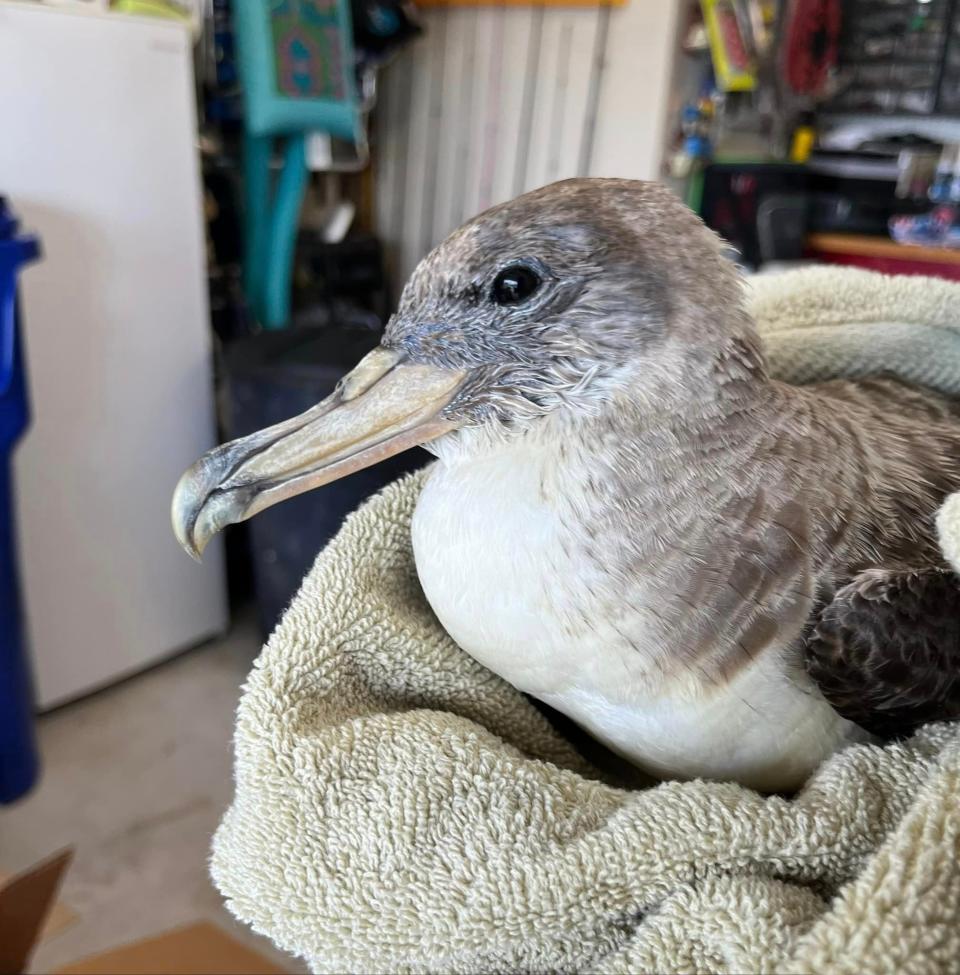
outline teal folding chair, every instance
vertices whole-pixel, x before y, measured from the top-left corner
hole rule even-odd
[[[304,139],[310,131],[323,131],[334,137],[358,143],[363,140],[362,115],[356,88],[349,0],[234,0],[234,18],[239,66],[244,92],[245,257],[244,284],[249,307],[265,329],[281,329],[289,323],[293,264],[299,217],[308,177]],[[275,149],[279,149],[282,165],[275,178],[270,168]]]

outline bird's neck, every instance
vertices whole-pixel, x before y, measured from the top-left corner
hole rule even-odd
[[[721,353],[694,364],[678,383],[651,397],[649,376],[628,377],[600,407],[591,411],[559,410],[528,427],[506,432],[481,428],[461,431],[436,444],[435,452],[446,467],[466,470],[478,463],[506,470],[536,466],[543,496],[565,511],[564,521],[591,535],[609,534],[611,548],[618,548],[624,518],[630,522],[632,534],[623,557],[628,561],[669,549],[699,548],[708,539],[734,532],[743,497],[762,492],[769,477],[768,464],[783,388],[767,380],[762,360],[752,343],[735,341]]]
[[[770,440],[784,410],[784,398],[790,391],[768,379],[766,367],[753,333],[747,332],[703,356],[683,363],[673,375],[667,375],[651,394],[649,376],[640,374],[623,383],[595,415],[558,414],[537,437],[565,457],[556,467],[559,476],[589,469],[595,479],[604,471],[606,489],[635,491],[639,485],[650,492],[650,503],[686,502],[707,514],[705,503],[712,495],[726,495],[729,483],[763,478]]]
[[[698,544],[730,529],[735,500],[762,492],[768,477],[769,435],[778,397],[775,388],[762,383],[752,390],[741,390],[735,398],[714,398],[705,411],[687,411],[681,408],[653,417],[629,397],[572,431],[553,448],[558,462],[549,468],[557,482],[555,496],[585,497],[597,511],[612,511],[614,519],[629,511],[637,515],[636,526],[649,537],[633,539],[648,551]]]

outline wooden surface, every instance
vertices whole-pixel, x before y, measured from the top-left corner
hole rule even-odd
[[[960,265],[960,249],[939,248],[898,243],[892,239],[862,235],[826,233],[808,235],[805,242],[809,250],[830,254],[860,255],[865,257],[890,258],[898,260]]]

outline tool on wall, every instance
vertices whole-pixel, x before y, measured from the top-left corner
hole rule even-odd
[[[815,143],[814,109],[831,95],[836,84],[842,17],[840,0],[785,0],[780,15],[776,71],[778,141],[793,163],[804,163],[811,156]]]
[[[782,20],[781,67],[782,82],[792,94],[817,100],[825,95],[830,77],[837,64],[841,21],[841,9],[839,0],[787,0]]]

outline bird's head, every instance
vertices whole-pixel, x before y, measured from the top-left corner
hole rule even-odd
[[[581,179],[552,184],[485,212],[455,232],[420,263],[405,288],[396,314],[389,320],[381,344],[344,377],[330,397],[298,417],[211,450],[181,477],[173,499],[173,526],[183,547],[197,557],[212,534],[277,502],[329,482],[412,446],[459,439],[479,430],[489,439],[526,429],[553,414],[588,415],[625,393],[650,409],[670,410],[676,397],[691,396],[710,362],[742,332],[750,340],[735,272],[721,252],[720,242],[673,194],[659,184],[622,180]]]

